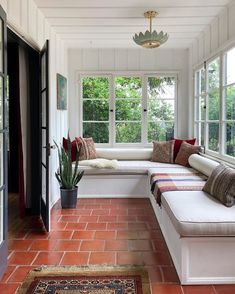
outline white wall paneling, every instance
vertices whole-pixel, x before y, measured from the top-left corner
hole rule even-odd
[[[98,52],[99,69],[100,68],[102,68],[102,70],[112,70],[115,66],[115,49],[105,49],[101,50],[101,48]]]
[[[228,8],[224,9],[222,13],[220,14],[219,19],[219,46],[223,45],[228,39]]]
[[[198,53],[199,59],[202,59],[204,55],[205,49],[204,51],[205,45],[205,40],[204,33],[200,34],[198,42]]]
[[[211,48],[212,52],[216,50],[219,46],[219,20],[217,17],[211,24]]]
[[[20,6],[21,12],[21,18],[20,22],[22,29],[26,32],[28,32],[29,21],[28,16],[29,16],[28,13],[28,3],[30,3],[26,0],[21,0],[21,8]]]
[[[21,20],[21,1],[19,0],[18,1],[12,0],[8,0],[7,3],[7,11],[12,20],[15,20],[13,21],[20,24]]]
[[[126,49],[115,49],[115,66],[116,70],[119,70],[126,71],[128,67],[128,50]]]
[[[40,47],[42,47],[43,46],[45,34],[44,29],[44,17],[40,10],[37,10],[37,41]]]
[[[205,37],[204,40],[205,42],[204,47],[205,45],[205,49],[204,53],[206,57],[207,56],[210,54],[211,50],[211,44],[210,39],[211,39],[210,35],[211,33],[210,26],[208,26],[205,31],[204,33]],[[202,58],[205,56],[200,57]],[[197,63],[197,60],[196,61]]]
[[[35,41],[37,41],[37,9],[36,4],[32,1],[30,0],[29,3],[28,11],[29,23],[29,28],[28,32],[30,37]]]
[[[230,5],[229,4],[228,21],[228,28],[229,34],[228,34],[229,39],[234,37],[235,33],[235,1],[232,1]]]

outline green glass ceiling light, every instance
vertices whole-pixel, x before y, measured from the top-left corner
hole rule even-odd
[[[149,19],[150,19],[150,28],[149,32],[148,29],[144,34],[141,32],[138,34],[140,35],[136,34],[133,37],[133,41],[134,39],[135,43],[145,48],[156,48],[167,41],[169,36],[166,32],[165,34],[162,30],[159,34],[156,30],[152,31],[152,18],[156,17],[159,14],[155,11],[148,11],[144,13],[144,16]]]

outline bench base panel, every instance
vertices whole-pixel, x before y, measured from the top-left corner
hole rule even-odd
[[[148,197],[147,191],[149,190],[149,186],[148,177],[146,174],[136,175],[110,175],[104,174],[106,175],[85,175],[79,185],[78,193],[78,197],[91,198],[97,197],[100,198],[110,197],[111,198],[123,197],[142,198]]]
[[[176,231],[164,208],[158,208],[154,211],[160,212],[160,219],[158,215],[157,217],[160,221],[160,226],[169,250],[178,275],[182,285],[205,284],[235,284],[235,253],[234,249],[235,241],[235,237],[181,237]]]

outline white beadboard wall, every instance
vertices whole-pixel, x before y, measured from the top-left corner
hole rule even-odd
[[[212,22],[200,35],[197,39],[192,45],[189,51],[189,67],[188,71],[189,77],[189,95],[190,99],[189,108],[189,135],[192,136],[193,134],[193,114],[194,110],[193,95],[193,69],[203,64],[203,62],[211,58],[217,54],[223,49],[230,46],[235,46],[235,0],[232,0],[228,5]]]
[[[1,5],[7,14],[7,20],[8,26],[36,48],[40,50],[44,44],[46,39],[49,39],[49,44],[50,48],[49,53],[49,81],[50,85],[49,89],[50,119],[50,141],[52,145],[54,140],[60,143],[62,137],[67,134],[68,125],[67,123],[68,117],[67,119],[68,112],[66,111],[57,110],[57,106],[56,101],[57,97],[56,80],[56,73],[59,73],[67,77],[67,52],[63,42],[58,38],[53,29],[49,24],[42,13],[37,7],[33,0],[0,0]],[[59,197],[59,187],[54,175],[58,165],[57,155],[56,150],[53,150],[50,159],[50,198],[51,206]]]
[[[170,49],[157,49],[153,50],[143,49],[94,49],[68,49],[68,78],[69,91],[68,95],[69,115],[69,124],[70,134],[72,138],[76,136],[80,135],[79,124],[79,96],[77,82],[77,72],[93,72],[97,73],[100,71],[108,73],[113,72],[117,72],[124,73],[130,71],[140,72],[141,71],[162,72],[179,71],[178,98],[178,124],[178,137],[188,137],[188,50]]]

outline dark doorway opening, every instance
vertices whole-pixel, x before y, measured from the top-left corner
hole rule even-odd
[[[40,102],[39,98],[40,88],[40,53],[25,42],[17,35],[9,29],[7,31],[7,43],[8,83],[8,121],[9,125],[8,164],[8,175],[9,195],[14,195],[17,205],[13,207],[18,207],[18,215],[22,218],[25,214],[40,215],[40,190],[41,186],[40,179]]]

